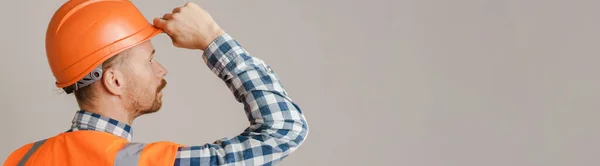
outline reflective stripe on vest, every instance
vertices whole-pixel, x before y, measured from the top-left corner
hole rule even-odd
[[[141,153],[145,146],[145,144],[143,143],[127,143],[117,154],[115,159],[114,166],[131,166],[138,165],[138,163]]]
[[[115,159],[114,166],[127,166],[138,165],[138,161],[140,157],[141,153],[145,146],[145,144],[143,143],[126,143],[122,149],[118,151],[118,152]],[[35,142],[32,146],[27,152],[21,159],[17,165],[18,166],[24,166],[25,164],[32,155],[45,143],[46,139]]]
[[[42,140],[35,142],[32,146],[27,152],[21,159],[17,165],[18,166],[24,166],[25,164],[28,160],[46,140],[45,138],[44,140]]]

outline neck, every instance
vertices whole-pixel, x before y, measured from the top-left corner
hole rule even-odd
[[[103,100],[99,98],[93,102],[93,103],[85,105],[80,105],[80,109],[105,116],[116,120],[131,126],[134,118],[129,112],[120,100],[116,99],[112,99]]]

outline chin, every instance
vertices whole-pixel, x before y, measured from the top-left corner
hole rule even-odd
[[[138,116],[149,114],[155,113],[159,111],[161,109],[159,108],[157,109],[149,109],[141,111],[140,112]]]
[[[146,114],[150,114],[158,112],[162,107],[162,94],[159,92],[155,98],[154,102],[148,106],[143,109],[138,109],[138,116],[144,115]]]

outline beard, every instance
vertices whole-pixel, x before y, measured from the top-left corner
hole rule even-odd
[[[131,117],[136,118],[142,115],[154,113],[159,111],[162,106],[162,99],[158,94],[166,87],[167,83],[165,79],[163,79],[160,85],[155,89],[144,89],[143,86],[137,85],[137,84],[130,87],[129,93],[129,100],[131,101],[130,108],[129,107]],[[140,82],[136,82],[136,83],[144,84]]]

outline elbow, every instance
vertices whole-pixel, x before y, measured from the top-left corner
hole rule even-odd
[[[270,134],[264,133],[270,136],[267,137],[273,138],[277,144],[272,148],[278,149],[278,151],[284,154],[289,154],[293,152],[298,148],[305,142],[309,132],[309,127],[302,115],[299,115],[303,118],[296,120],[288,120],[282,121],[287,127],[275,130],[272,130]]]
[[[304,115],[300,109],[296,104],[295,107],[298,111],[300,119],[299,117],[299,119],[294,122],[296,122],[293,130],[296,132],[294,133],[298,135],[295,140],[295,146],[296,148],[301,146],[305,141],[308,136],[309,132],[309,126]]]
[[[300,108],[294,102],[294,108],[296,109],[299,118],[294,121],[295,122],[294,125],[293,129],[292,129],[297,136],[294,142],[295,142],[296,146],[297,147],[301,146],[305,141],[309,133],[309,127],[306,119]]]
[[[305,141],[308,135],[309,131],[308,123],[303,119],[301,125],[302,126],[299,132],[298,133],[298,140],[297,138],[298,146],[300,146]]]
[[[290,115],[287,117],[294,117],[277,121],[273,121],[270,123],[266,123],[265,127],[270,128],[270,130],[265,130],[265,133],[277,143],[276,149],[285,154],[288,154],[293,152],[303,144],[306,140],[308,136],[309,132],[309,127],[307,122],[304,116],[298,107],[294,104],[295,108],[289,111]]]
[[[294,151],[302,145],[306,140],[309,133],[309,127],[304,118],[300,119],[302,120],[297,121],[294,124],[292,129],[287,131],[286,130],[287,134],[285,134],[287,138],[283,139],[287,142],[283,148],[282,146],[282,150],[286,151],[287,149],[288,153],[290,153]]]

